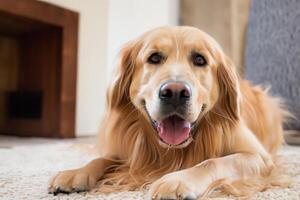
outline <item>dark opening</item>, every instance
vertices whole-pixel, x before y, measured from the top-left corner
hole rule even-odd
[[[28,119],[38,119],[42,117],[42,91],[18,91],[14,92],[9,92],[8,97],[8,117],[11,119],[17,118]]]

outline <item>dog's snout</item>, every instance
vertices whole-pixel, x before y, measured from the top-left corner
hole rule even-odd
[[[170,82],[167,82],[162,85],[159,92],[159,97],[162,101],[176,105],[178,105],[187,101],[191,98],[191,90],[188,84],[184,82],[181,82],[174,81]]]

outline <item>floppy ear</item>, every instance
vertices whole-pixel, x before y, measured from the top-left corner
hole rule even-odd
[[[235,67],[231,60],[225,56],[220,60],[222,60],[217,69],[217,77],[219,85],[219,91],[218,110],[224,117],[224,115],[229,119],[234,122],[236,122],[239,118],[240,113],[239,106],[239,92],[240,94],[239,88],[238,77],[236,72]]]
[[[115,108],[123,105],[127,105],[129,103],[130,99],[129,94],[129,90],[136,63],[136,58],[140,47],[139,42],[135,41],[128,42],[121,50],[119,54],[120,54],[119,62],[114,74],[113,73],[114,78],[113,82],[112,82],[108,92],[107,98],[108,106],[111,108]]]

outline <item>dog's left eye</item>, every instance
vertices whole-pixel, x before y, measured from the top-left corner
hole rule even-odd
[[[151,54],[148,59],[147,62],[151,64],[160,64],[163,60],[163,56],[159,53],[156,52],[156,53]]]
[[[193,53],[191,57],[192,61],[195,66],[201,66],[201,67],[206,65],[207,63],[206,59],[201,54],[197,53]]]

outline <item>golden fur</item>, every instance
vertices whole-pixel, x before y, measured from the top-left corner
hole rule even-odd
[[[173,199],[190,197],[195,198],[207,193],[210,189],[223,185],[225,191],[238,195],[245,195],[265,189],[272,184],[272,174],[275,168],[274,159],[276,152],[283,141],[283,124],[285,112],[281,107],[278,99],[272,97],[259,87],[254,87],[246,81],[238,77],[235,67],[225,55],[217,43],[208,35],[197,29],[189,27],[163,27],[148,32],[125,45],[120,54],[120,62],[118,66],[107,96],[108,108],[100,130],[100,144],[102,156],[82,168],[60,172],[51,182],[49,191],[53,193],[79,191],[95,188],[98,181],[98,191],[106,191],[135,190],[149,183],[154,183],[150,185],[149,198],[158,199],[168,198]],[[151,117],[155,115],[150,104],[154,101],[152,93],[163,81],[171,77],[172,73],[190,81],[194,85],[199,96],[193,100],[193,114],[189,117],[197,120],[193,141],[185,146],[178,148],[169,148],[159,142],[157,134],[151,125],[145,109],[149,108]],[[145,61],[147,54],[154,49],[162,49],[169,54],[168,61],[159,69],[147,65]],[[192,49],[201,51],[208,60],[208,67],[200,69],[191,67],[190,63],[186,60],[185,53]],[[207,105],[202,113],[201,108],[204,101]]]

